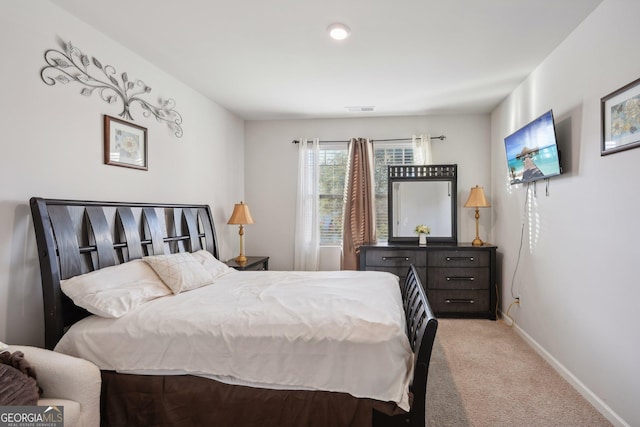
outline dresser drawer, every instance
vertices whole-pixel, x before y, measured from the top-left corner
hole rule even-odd
[[[489,289],[489,278],[490,272],[488,268],[469,268],[461,267],[459,268],[428,268],[427,273],[428,277],[427,284],[428,289]]]
[[[433,311],[437,313],[471,313],[488,312],[490,309],[490,300],[488,292],[483,290],[427,290],[428,301]]]
[[[412,250],[373,249],[375,250],[367,249],[366,254],[365,263],[368,270],[370,266],[395,267],[409,267],[412,263],[416,266],[426,266],[426,255],[424,251]]]
[[[429,251],[427,257],[427,265],[430,267],[486,267],[490,265],[490,255],[488,251],[464,250],[440,250],[436,251]]]

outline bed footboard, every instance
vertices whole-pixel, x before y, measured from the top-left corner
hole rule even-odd
[[[410,412],[394,416],[387,416],[374,410],[373,426],[403,426],[422,427],[426,426],[425,415],[427,378],[430,360],[438,323],[429,305],[426,294],[413,265],[411,265],[405,280],[401,285],[401,291],[407,326],[407,334],[411,346],[415,355],[413,380],[410,386],[410,390],[413,395],[413,400]]]

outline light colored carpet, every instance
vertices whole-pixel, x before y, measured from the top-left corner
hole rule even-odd
[[[438,319],[439,323],[428,378],[426,418],[428,427],[452,426],[495,427],[503,426],[534,427],[611,426],[608,420],[597,411],[511,328],[503,323],[480,319]]]

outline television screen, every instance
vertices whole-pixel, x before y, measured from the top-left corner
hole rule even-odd
[[[524,183],[544,179],[561,174],[561,168],[552,109],[505,138],[505,144],[510,180],[511,184]]]

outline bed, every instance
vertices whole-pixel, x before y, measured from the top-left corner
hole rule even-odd
[[[374,272],[230,272],[217,260],[219,253],[212,213],[207,205],[100,202],[34,198],[30,200],[42,277],[46,348],[92,360],[102,371],[101,425],[213,425],[342,426],[399,425],[424,426],[427,373],[437,324],[413,266],[401,285],[393,274]],[[118,278],[144,270],[145,279],[150,264],[165,283],[166,279],[151,261],[190,262],[189,274],[204,267],[215,280],[182,291],[156,284],[151,292],[146,281],[142,292],[119,295],[116,304],[109,304],[105,314],[84,298],[97,292],[85,292],[80,298],[69,289],[109,287]],[[131,295],[144,295],[144,302],[133,304]],[[113,306],[123,309],[113,314]]]

